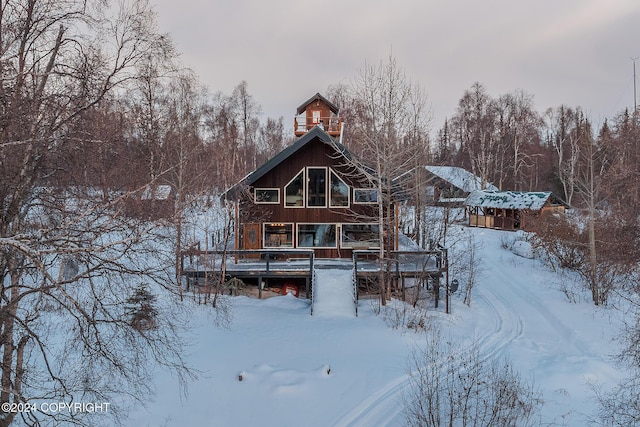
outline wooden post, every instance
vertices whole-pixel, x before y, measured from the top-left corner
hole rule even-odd
[[[445,264],[445,276],[447,293],[446,304],[446,314],[450,313],[449,301],[450,291],[449,273],[448,264],[448,249],[443,249],[445,256],[444,262]]]
[[[445,313],[448,314],[449,314],[449,301],[450,289],[448,279],[445,284],[446,297],[445,300]]]
[[[394,249],[397,251],[399,248],[399,205],[396,201],[395,205],[395,232],[394,241],[395,239]]]
[[[238,264],[239,256],[239,244],[240,240],[239,233],[240,233],[239,228],[239,202],[240,201],[236,200],[234,206],[234,220],[235,224],[234,229],[234,251],[235,249],[234,258],[234,264]]]

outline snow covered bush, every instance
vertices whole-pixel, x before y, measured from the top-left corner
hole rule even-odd
[[[618,355],[618,360],[626,370],[628,374],[613,390],[603,391],[598,385],[593,388],[598,403],[597,424],[611,426],[623,426],[640,425],[640,297],[638,281],[636,281],[635,290],[631,290],[631,296],[626,302],[630,305],[632,312],[631,320],[625,325],[619,339],[622,344],[622,349]]]
[[[501,238],[501,244],[502,248],[506,249],[519,256],[530,259],[535,258],[535,252],[531,243],[531,235],[520,230],[514,233],[505,233]]]

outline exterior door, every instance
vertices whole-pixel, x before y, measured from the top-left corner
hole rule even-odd
[[[243,235],[243,247],[248,250],[253,249],[261,249],[262,245],[261,238],[261,224],[244,224]]]

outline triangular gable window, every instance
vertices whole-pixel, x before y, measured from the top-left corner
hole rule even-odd
[[[330,207],[348,207],[350,200],[350,193],[348,185],[331,169],[330,176]]]
[[[285,207],[304,207],[304,168],[285,186]]]

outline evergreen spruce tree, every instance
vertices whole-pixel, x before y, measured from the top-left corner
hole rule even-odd
[[[147,284],[141,282],[135,289],[133,294],[127,300],[126,315],[129,317],[131,326],[140,331],[150,330],[156,328],[156,322],[155,320],[158,313],[155,307],[156,301],[156,296],[151,293]]]

